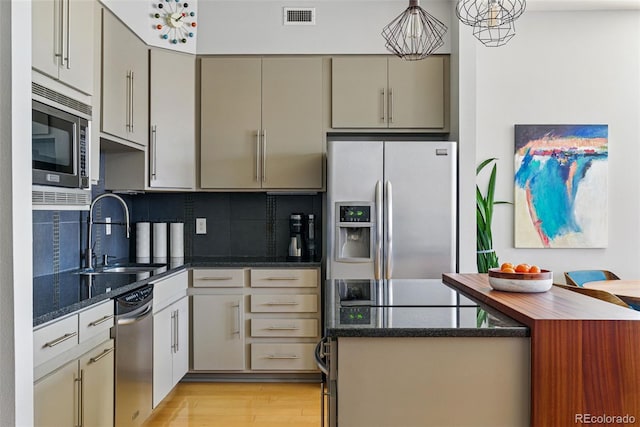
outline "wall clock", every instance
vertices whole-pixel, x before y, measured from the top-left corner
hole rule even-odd
[[[171,44],[186,43],[188,39],[194,37],[196,23],[194,19],[195,15],[194,11],[188,11],[189,6],[188,3],[182,3],[181,0],[165,0],[154,4],[157,11],[152,15],[155,20],[154,28],[159,31],[161,39],[168,40]]]

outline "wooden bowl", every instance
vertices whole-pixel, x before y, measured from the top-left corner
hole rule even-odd
[[[529,293],[544,292],[549,290],[553,283],[553,274],[551,271],[542,269],[540,273],[508,273],[502,272],[499,268],[489,269],[488,275],[489,279],[489,283],[493,289],[501,291],[512,292],[522,292]]]

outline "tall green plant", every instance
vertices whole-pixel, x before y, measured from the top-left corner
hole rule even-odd
[[[483,161],[476,169],[476,177],[487,166],[493,163],[493,165],[485,194],[483,194],[477,184],[476,187],[477,227],[477,266],[478,272],[483,273],[488,272],[489,268],[494,268],[499,266],[499,261],[497,256],[493,247],[492,232],[492,224],[494,204],[503,202],[494,202],[495,183],[497,172],[496,158],[490,158]]]

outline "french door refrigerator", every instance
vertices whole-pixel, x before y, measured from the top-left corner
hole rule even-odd
[[[327,147],[327,244],[326,269],[328,279],[374,279],[415,278],[440,279],[443,272],[455,272],[457,267],[457,218],[457,151],[455,142],[423,141],[375,141],[371,140],[345,141],[331,140]]]

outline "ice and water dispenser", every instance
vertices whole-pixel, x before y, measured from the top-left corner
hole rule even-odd
[[[375,223],[373,203],[363,202],[338,202],[336,205],[336,231],[335,242],[336,240],[335,255],[336,261],[347,262],[371,262],[374,252],[373,252],[375,237]]]

